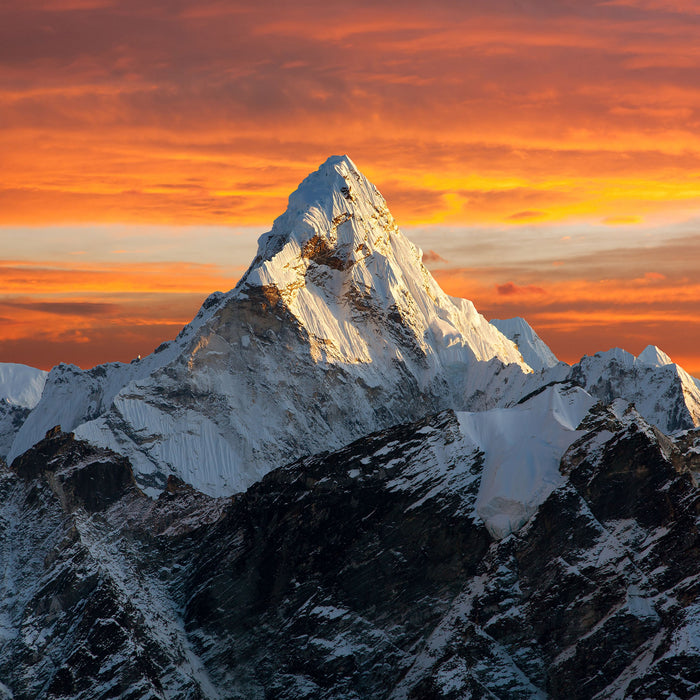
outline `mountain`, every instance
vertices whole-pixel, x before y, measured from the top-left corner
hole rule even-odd
[[[657,367],[674,364],[670,357],[658,347],[653,345],[648,345],[640,354],[637,358],[637,362]]]
[[[5,572],[0,585],[0,695],[18,698],[261,698],[333,700],[455,698],[692,698],[700,682],[700,614],[696,591],[700,568],[700,494],[693,473],[700,470],[696,430],[673,443],[619,399],[608,407],[593,403],[580,388],[557,384],[514,407],[477,414],[446,411],[366,436],[334,453],[308,457],[272,471],[242,494],[223,499],[210,498],[172,478],[156,500],[139,491],[127,459],[55,430],[0,474],[0,558]],[[496,450],[504,435],[513,442],[526,437],[524,454],[541,455],[533,428],[552,446],[542,462],[534,458],[528,487],[539,494],[535,510],[507,536],[495,538],[481,514],[486,480],[508,490],[510,476],[528,463],[506,445],[506,473],[500,479]]]
[[[212,496],[242,491],[274,467],[301,455],[336,449],[368,433],[445,409],[480,410],[510,406],[549,383],[570,380],[606,403],[618,397],[635,402],[642,416],[668,433],[700,424],[700,384],[657,350],[648,349],[638,358],[618,350],[586,357],[571,368],[559,362],[523,319],[487,322],[469,301],[446,296],[421,262],[421,252],[402,235],[376,187],[362,175],[348,157],[331,157],[290,196],[287,210],[260,239],[256,257],[233,291],[213,293],[175,340],[161,345],[151,355],[129,364],[112,363],[85,370],[61,364],[48,375],[41,399],[29,415],[8,422],[6,442],[16,433],[6,458],[14,460],[57,424],[97,445],[128,455],[140,486],[156,496],[171,473]]]
[[[336,449],[368,433],[445,409],[478,410],[510,406],[547,384],[568,379],[605,402],[621,397],[636,403],[642,416],[666,432],[693,427],[700,422],[700,384],[657,352],[646,350],[639,360],[619,350],[584,358],[571,368],[557,360],[524,319],[487,322],[469,301],[446,296],[421,262],[421,252],[402,235],[376,187],[363,176],[348,157],[332,157],[305,179],[290,197],[287,210],[260,239],[256,257],[233,291],[213,293],[176,339],[160,346],[151,355],[129,364],[111,363],[84,371],[66,364],[52,369],[37,407],[9,427],[16,433],[7,460],[15,459],[57,424],[97,445],[128,455],[140,486],[156,496],[171,473],[212,496],[242,491],[274,467],[301,455]]]
[[[0,458],[6,457],[16,434],[30,412],[39,402],[47,376],[47,372],[24,365],[12,363],[0,363]]]
[[[31,409],[39,402],[47,376],[47,372],[24,365],[11,363],[0,363],[0,402]]]
[[[633,402],[639,412],[645,419],[666,433],[694,428],[700,425],[700,382],[691,376],[678,365],[671,362],[659,363],[658,358],[668,356],[657,348],[647,348],[639,358],[619,348],[615,348],[592,356],[585,356],[572,368],[568,378],[581,386],[604,403],[609,403],[618,397]]]
[[[559,361],[551,350],[524,319],[519,317],[508,319],[492,319],[491,323],[502,333],[516,344],[526,362],[535,370],[543,370],[557,365]]]
[[[446,296],[421,262],[421,252],[402,235],[380,194],[347,157],[331,157],[290,196],[287,211],[275,221],[272,230],[260,238],[257,256],[234,290],[209,296],[194,321],[160,351],[132,365],[103,365],[86,372],[64,365],[51,371],[42,400],[17,435],[8,459],[16,458],[56,424],[97,445],[111,448],[130,458],[139,484],[157,494],[171,472],[206,493],[219,495],[243,490],[272,468],[300,455],[339,447],[370,432],[448,408],[482,410],[519,397],[531,371],[515,345],[478,314],[471,302]]]
[[[569,369],[567,365],[559,361],[524,319],[514,318],[505,320],[494,319],[490,322],[515,343],[529,366],[540,373],[540,377],[531,377],[528,384],[544,384],[554,381],[571,381],[607,404],[620,397],[633,403],[645,420],[668,433],[700,426],[700,380],[691,376],[658,347],[651,345],[647,346],[638,357],[618,348],[584,357]]]
[[[213,293],[179,335],[143,359],[82,369],[62,363],[46,375],[30,369],[5,369],[5,404],[21,411],[7,465],[0,459],[0,698],[104,698],[377,700],[693,698],[700,686],[700,490],[700,393],[698,383],[655,346],[636,357],[619,349],[584,357],[571,367],[554,359],[524,320],[496,321],[517,344],[480,316],[470,302],[445,296],[421,262],[421,252],[400,233],[380,194],[346,157],[333,157],[301,183],[270,232],[260,238],[257,256],[233,291]]]

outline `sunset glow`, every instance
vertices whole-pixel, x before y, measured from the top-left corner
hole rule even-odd
[[[524,315],[561,359],[573,362],[583,353],[620,346],[637,353],[648,343],[657,344],[690,371],[700,375],[700,236],[696,233],[700,198],[700,9],[690,0],[624,0],[514,3],[509,0],[429,3],[243,2],[216,0],[26,0],[0,6],[0,359],[46,367],[63,360],[85,366],[144,353],[177,333],[210,291],[232,288],[254,254],[256,235],[268,230],[298,182],[331,154],[347,153],[380,189],[402,229],[427,252],[426,262],[448,293],[469,297],[488,318]]]

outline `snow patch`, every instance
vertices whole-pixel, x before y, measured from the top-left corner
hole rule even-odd
[[[563,483],[564,477],[559,470],[560,460],[566,450],[583,432],[575,430],[595,401],[588,393],[577,387],[568,390],[556,385],[547,389],[520,405],[506,409],[495,409],[479,413],[457,413],[462,434],[485,453],[485,462],[476,503],[476,513],[482,519],[493,536],[500,539],[523,526],[554,489]]]

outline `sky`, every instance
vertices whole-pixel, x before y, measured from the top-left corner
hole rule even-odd
[[[693,374],[700,375],[700,6],[695,0],[404,0],[400,1],[274,0],[0,0],[0,360],[48,368],[62,360],[86,367],[106,361],[130,359],[175,336],[211,291],[232,288],[253,257],[257,239],[284,210],[289,192],[331,154],[348,154],[381,191],[402,230],[425,251],[425,262],[448,294],[470,298],[487,318],[525,317],[561,359],[573,363],[582,355],[618,346],[637,354],[649,343],[658,345]]]

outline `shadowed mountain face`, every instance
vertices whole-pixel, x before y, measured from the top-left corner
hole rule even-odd
[[[245,493],[228,499],[211,499],[172,478],[158,500],[147,499],[136,487],[124,459],[60,433],[48,437],[2,475],[0,515],[3,520],[1,552],[6,571],[0,597],[0,677],[15,697],[321,698],[594,697],[692,697],[700,680],[699,614],[696,587],[700,573],[699,498],[692,470],[699,468],[692,433],[675,445],[630,410],[595,406],[560,464],[563,480],[524,528],[496,542],[475,512],[485,454],[467,448],[458,415],[450,411],[369,436],[335,453],[305,459],[270,473]]]

